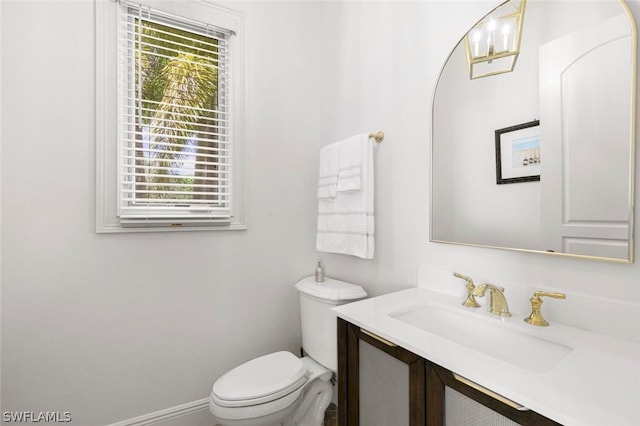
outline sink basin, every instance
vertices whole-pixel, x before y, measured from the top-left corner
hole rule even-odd
[[[543,372],[552,368],[571,352],[572,348],[566,345],[519,331],[515,326],[505,323],[498,318],[492,318],[469,312],[463,312],[435,305],[421,305],[388,314],[393,318],[493,357],[530,371],[537,372]]]

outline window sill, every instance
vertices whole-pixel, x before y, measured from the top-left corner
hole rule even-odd
[[[102,234],[111,233],[136,233],[159,232],[169,232],[208,231],[241,231],[247,229],[246,225],[238,223],[233,223],[229,225],[199,226],[161,226],[139,227],[124,227],[117,223],[111,224],[104,224],[96,226],[96,233]]]

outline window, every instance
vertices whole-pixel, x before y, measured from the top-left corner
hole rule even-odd
[[[97,64],[98,81],[97,106],[98,173],[97,232],[117,232],[130,230],[187,229],[242,229],[240,170],[241,166],[242,116],[241,102],[242,70],[237,31],[241,22],[239,15],[205,2],[177,2],[168,5],[175,10],[159,10],[144,4],[121,1],[99,5],[98,56],[105,62]],[[116,66],[110,70],[109,59],[114,57]],[[103,109],[107,118],[103,120],[100,115]]]

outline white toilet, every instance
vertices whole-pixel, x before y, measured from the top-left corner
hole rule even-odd
[[[227,372],[214,383],[209,402],[209,409],[221,426],[318,426],[323,424],[325,410],[331,401],[333,389],[331,379],[337,368],[337,334],[336,315],[330,310],[334,306],[366,297],[365,291],[359,286],[328,278],[318,284],[312,276],[303,279],[295,285],[299,293],[302,328],[303,347],[308,356],[300,358],[289,352],[284,351],[268,354],[247,362]]]

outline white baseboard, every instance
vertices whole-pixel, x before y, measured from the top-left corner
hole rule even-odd
[[[195,401],[166,409],[107,425],[110,426],[210,426],[214,425],[214,417],[210,414],[208,406],[209,398]]]

